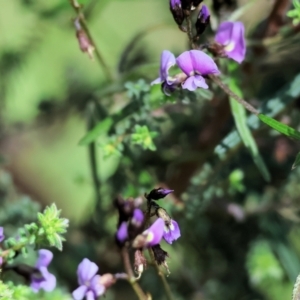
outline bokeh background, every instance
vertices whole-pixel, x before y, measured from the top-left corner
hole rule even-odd
[[[64,289],[72,291],[76,286],[76,267],[85,256],[99,264],[100,273],[122,271],[122,264],[114,239],[117,217],[113,204],[114,196],[138,197],[158,186],[174,189],[175,193],[159,203],[171,213],[181,226],[182,237],[172,245],[162,246],[168,252],[171,275],[167,278],[176,299],[209,300],[290,299],[296,277],[300,271],[300,229],[299,225],[300,169],[290,170],[300,148],[299,142],[291,140],[263,126],[253,116],[248,118],[260,153],[270,173],[270,181],[264,178],[237,134],[227,97],[214,86],[210,91],[175,95],[170,102],[157,88],[148,85],[158,75],[160,51],[167,49],[177,54],[189,48],[186,35],[178,29],[170,13],[168,0],[82,0],[86,20],[95,42],[114,77],[113,83],[109,81],[98,62],[80,51],[73,23],[76,14],[68,1],[0,0],[0,96],[1,206],[0,219],[12,234],[18,225],[33,220],[36,210],[55,201],[64,216],[70,219],[70,228],[63,252],[55,254],[52,269]],[[239,69],[239,79],[244,95],[253,105],[291,127],[300,129],[300,85],[299,26],[294,26],[285,14],[291,7],[291,0],[229,1],[204,1],[212,10],[211,26],[202,37],[203,41],[212,39],[218,22],[229,18],[243,21],[246,29],[248,50],[246,59]],[[90,127],[89,118],[98,108],[100,120],[119,113],[121,119],[127,107],[126,126],[145,120],[160,133],[154,140],[157,151],[144,150],[137,146],[125,145],[122,155],[105,156],[100,146],[108,140],[110,132],[102,132],[94,144],[83,146],[78,143]],[[141,286],[151,293],[154,299],[164,299],[162,286],[151,265],[141,278]],[[130,82],[137,83],[136,90],[144,88],[149,97],[140,105],[144,107],[150,98],[150,109],[131,108]],[[119,282],[106,294],[106,299],[136,299],[126,282]]]

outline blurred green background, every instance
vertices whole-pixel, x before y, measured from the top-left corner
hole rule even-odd
[[[176,299],[209,300],[290,299],[294,282],[300,270],[299,184],[300,169],[291,170],[300,144],[266,128],[249,116],[249,123],[261,154],[271,175],[269,183],[264,180],[236,132],[227,97],[213,86],[210,92],[177,94],[169,101],[156,86],[150,88],[149,83],[158,76],[160,51],[167,49],[177,54],[189,48],[186,35],[179,31],[170,14],[168,0],[80,0],[91,33],[114,77],[114,81],[110,83],[99,64],[80,51],[73,23],[76,14],[68,1],[0,0],[0,148],[2,161],[1,182],[3,193],[1,203],[17,203],[27,196],[44,206],[54,201],[70,221],[70,231],[62,253],[55,253],[54,270],[61,285],[70,290],[76,287],[76,266],[85,256],[98,263],[101,272],[121,272],[122,266],[114,238],[117,216],[112,204],[115,195],[139,197],[157,185],[175,189],[175,194],[167,197],[161,204],[171,213],[181,226],[182,236],[174,245],[163,248],[170,253],[169,266],[172,274],[167,278]],[[237,74],[228,75],[238,78],[245,97],[254,105],[289,126],[300,129],[300,90],[299,27],[293,27],[285,15],[291,5],[290,1],[204,1],[212,8],[211,29],[206,32],[203,41],[211,39],[219,21],[235,17],[245,23],[248,45],[247,58]],[[90,111],[99,108],[101,119],[116,114],[122,115],[132,100],[127,82],[139,82],[147,95],[140,106],[150,105],[148,110],[131,110],[127,126],[146,120],[160,134],[154,140],[157,151],[144,151],[137,146],[126,146],[122,155],[106,157],[99,145],[109,140],[109,133],[103,132],[96,141],[96,147],[79,145],[79,141],[87,132]],[[153,268],[149,267],[142,277],[141,284],[156,299],[164,299],[162,288]],[[106,299],[136,299],[126,283],[120,282],[107,292]],[[95,150],[97,175],[101,179],[97,186],[91,172],[91,153]],[[17,217],[26,219],[21,211]]]

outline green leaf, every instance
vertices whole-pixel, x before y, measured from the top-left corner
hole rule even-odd
[[[100,122],[92,129],[79,141],[79,145],[83,146],[87,145],[91,143],[97,139],[99,135],[106,133],[110,129],[113,124],[113,119],[111,118],[107,118]]]
[[[245,146],[250,152],[252,156],[254,162],[258,168],[261,173],[263,177],[266,181],[270,181],[270,174],[263,160],[263,159],[259,153],[257,145],[247,124],[247,118],[245,109],[242,105],[232,98],[230,98],[230,103],[236,126],[240,136]],[[241,91],[235,81],[231,79],[229,83],[230,89],[234,92],[241,97],[243,96]]]
[[[299,152],[296,157],[296,159],[294,163],[293,162],[292,170],[295,169],[299,164],[300,166],[300,152]]]
[[[259,114],[258,116],[260,120],[277,131],[287,136],[295,139],[300,140],[300,132],[274,119],[263,114]]]

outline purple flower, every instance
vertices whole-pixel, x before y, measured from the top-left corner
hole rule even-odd
[[[176,79],[170,76],[169,75],[169,69],[176,64],[176,60],[174,54],[167,50],[164,50],[161,55],[160,66],[160,77],[159,77],[155,80],[151,82],[151,85],[156,84],[164,83],[165,81],[168,85],[172,85]]]
[[[47,268],[51,261],[52,261],[53,255],[51,251],[44,249],[40,249],[38,252],[39,256],[37,261],[35,267],[39,272],[39,274],[33,273],[31,276],[31,287],[34,292],[38,292],[41,288],[42,289],[46,291],[51,291],[55,288],[56,284],[56,278],[53,274],[49,273]]]
[[[181,54],[176,60],[177,63],[181,70],[189,77],[183,82],[182,87],[191,91],[195,90],[199,87],[206,89],[209,88],[205,81],[204,76],[211,74],[218,74],[220,73],[217,66],[211,57],[199,50],[189,50],[191,51],[186,51]]]
[[[224,46],[224,50],[227,56],[232,59],[240,63],[244,60],[246,52],[246,48],[244,34],[244,26],[242,22],[231,22],[227,21],[220,24],[216,34],[215,39],[218,43]]]
[[[96,274],[98,270],[98,266],[93,262],[86,258],[78,265],[77,272],[79,286],[76,290],[73,291],[72,295],[74,300],[83,300],[85,296],[87,300],[94,300],[105,293],[105,286],[100,283],[101,276]]]
[[[173,220],[171,220],[170,224],[165,224],[164,229],[163,237],[167,243],[172,244],[172,242],[176,240],[181,236],[179,227],[177,222]]]
[[[118,240],[122,243],[123,242],[128,238],[128,229],[127,222],[123,221],[125,222],[122,222],[117,232],[116,236]]]
[[[140,227],[143,222],[144,218],[144,214],[143,213],[140,209],[136,208],[133,213],[133,216],[131,220],[131,223],[137,227]]]
[[[2,227],[0,227],[0,242],[2,242],[5,238],[4,232],[4,228]]]
[[[155,245],[159,244],[163,236],[164,232],[164,221],[162,218],[158,218],[147,230],[143,232],[143,234],[146,238],[146,245],[147,247],[151,247]]]

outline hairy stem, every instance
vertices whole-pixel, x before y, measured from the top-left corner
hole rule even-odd
[[[192,23],[191,16],[190,14],[186,17],[187,33],[189,39],[190,45],[190,46],[192,49],[196,49],[197,47],[195,43],[194,44],[194,40],[192,30]]]
[[[259,111],[243,99],[237,95],[231,90],[230,90],[228,86],[221,81],[217,76],[213,75],[208,75],[208,77],[212,80],[227,94],[238,102],[242,105],[249,111],[254,114],[257,115],[259,114]]]
[[[126,247],[123,247],[121,251],[121,253],[124,265],[125,270],[128,276],[128,281],[131,285],[136,294],[140,300],[148,300],[149,298],[143,291],[137,281],[134,275],[131,264],[129,255],[128,250]]]
[[[160,269],[156,261],[155,260],[153,251],[150,247],[148,250],[151,260],[154,265],[158,275],[160,278],[163,284],[164,289],[165,293],[166,296],[168,300],[174,300],[173,296],[172,295],[170,287],[163,272]]]
[[[113,77],[110,70],[105,61],[99,49],[96,45],[94,40],[90,32],[81,9],[81,5],[76,1],[78,0],[69,0],[70,3],[73,8],[77,14],[79,20],[81,25],[92,44],[93,44],[96,58],[104,72],[108,80],[112,81]]]

